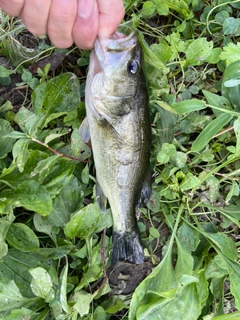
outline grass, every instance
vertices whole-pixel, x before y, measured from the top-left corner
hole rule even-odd
[[[120,285],[114,295],[109,285],[106,273],[109,266],[109,253],[111,249],[111,233],[101,232],[112,225],[110,211],[103,217],[94,202],[95,197],[92,152],[81,140],[77,130],[85,115],[84,90],[90,51],[80,51],[74,47],[68,50],[59,50],[51,46],[47,39],[37,39],[30,35],[19,21],[1,13],[0,38],[0,204],[0,320],[37,319],[77,320],[82,319],[146,319],[213,320],[236,319],[240,316],[239,211],[240,133],[240,98],[239,75],[240,47],[238,41],[240,33],[239,1],[217,1],[173,0],[135,1],[125,0],[126,16],[122,27],[131,25],[139,30],[139,39],[145,58],[144,68],[149,92],[153,136],[151,161],[153,177],[153,193],[147,208],[142,208],[139,226],[146,256],[151,264],[151,272],[138,286],[133,294],[125,294]]]

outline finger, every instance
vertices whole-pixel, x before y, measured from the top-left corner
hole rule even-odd
[[[52,0],[52,4],[50,10],[48,24],[48,34],[53,44],[57,47],[62,48],[66,48],[71,46],[73,42],[72,31],[77,11],[77,0]]]
[[[11,0],[3,1],[5,0],[0,0],[0,6],[4,12],[11,16],[20,16],[22,10],[24,6],[24,0]]]
[[[49,13],[51,5],[52,0],[41,0],[43,1],[35,0],[25,0],[25,4],[21,14],[21,17],[26,27],[29,31],[35,35],[43,35],[47,33],[47,25]]]
[[[73,35],[74,41],[79,48],[84,49],[91,49],[93,46],[94,41],[96,38],[98,31],[98,8],[97,1],[95,0],[79,0],[78,3],[78,13],[74,24],[73,31]]]
[[[108,38],[115,32],[122,20],[124,16],[125,12],[122,0],[113,0],[109,1],[103,0],[98,0],[99,16],[99,31],[98,33],[99,37],[104,38]]]

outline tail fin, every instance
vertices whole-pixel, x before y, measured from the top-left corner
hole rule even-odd
[[[134,264],[142,264],[144,261],[144,256],[143,249],[141,244],[139,235],[137,232],[133,231],[131,232],[120,233],[114,232],[113,235],[113,247],[111,255],[111,264],[112,266],[116,265],[119,261],[127,261]]]

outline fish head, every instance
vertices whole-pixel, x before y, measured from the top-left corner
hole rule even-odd
[[[91,87],[92,95],[101,99],[113,101],[123,99],[135,97],[140,78],[141,64],[141,52],[138,43],[136,31],[127,36],[119,32],[115,32],[109,39],[97,39],[91,57],[91,70],[89,70],[91,81]]]

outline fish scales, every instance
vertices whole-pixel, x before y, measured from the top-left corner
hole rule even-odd
[[[103,212],[108,199],[113,217],[113,247],[111,255],[111,262],[113,266],[119,261],[127,261],[131,263],[139,264],[144,262],[144,256],[136,221],[136,206],[142,206],[148,202],[151,192],[150,153],[151,145],[151,128],[146,84],[141,66],[142,62],[141,51],[138,44],[136,32],[126,36],[117,32],[109,39],[97,39],[90,58],[90,63],[86,86],[86,109],[96,172],[96,178],[97,184],[96,191],[100,207]]]

